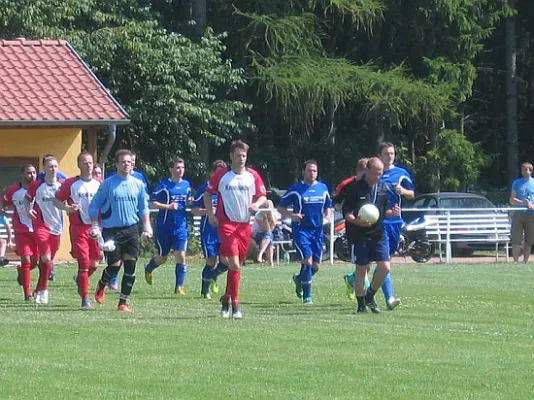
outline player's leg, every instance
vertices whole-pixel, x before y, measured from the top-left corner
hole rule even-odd
[[[112,251],[104,251],[107,267],[102,272],[101,277],[98,281],[94,296],[96,302],[100,304],[104,301],[107,286],[113,278],[117,277],[119,271],[121,266],[121,257],[120,244],[121,236],[119,236],[120,230],[119,228],[104,228],[102,231],[102,235],[104,242],[113,239],[115,242],[115,249]]]
[[[306,257],[305,252],[304,245],[300,243],[301,241],[300,235],[297,231],[293,232],[293,245],[295,249],[296,253],[297,259],[301,260],[301,264],[300,271],[292,276],[293,281],[295,285],[295,293],[298,298],[303,298],[303,289],[302,285],[301,276],[307,276],[306,269],[306,264],[303,263],[303,261]],[[311,251],[308,255],[311,259]]]
[[[365,280],[370,263],[369,256],[369,241],[360,240],[355,242],[351,247],[352,257],[353,261],[355,264],[355,268],[354,277],[355,275],[354,284],[355,295],[358,306],[357,312],[362,313],[367,311],[365,303]]]
[[[185,295],[184,286],[187,272],[186,257],[186,253],[188,240],[187,231],[177,232],[174,236],[174,240],[173,247],[175,251],[175,294]]]
[[[390,257],[395,253],[399,243],[402,226],[402,223],[392,223],[390,224],[384,224],[384,238],[385,242],[389,247],[389,251]],[[401,300],[394,296],[394,291],[392,281],[391,273],[388,273],[386,276],[382,285],[382,290],[384,295],[386,306],[388,310],[393,310],[396,306],[400,304]],[[375,269],[376,274],[377,269]]]
[[[31,289],[31,279],[32,257],[38,257],[38,251],[36,247],[36,242],[33,233],[22,233],[15,235],[16,252],[20,256],[21,264],[17,269],[18,275],[18,282],[22,287],[25,301],[29,301],[33,300]]]
[[[367,290],[365,296],[365,304],[370,308],[373,313],[379,313],[381,312],[376,303],[374,297],[376,293],[383,284],[384,280],[390,271],[390,263],[389,246],[382,237],[381,239],[368,242],[369,248],[369,261],[377,261],[377,266],[370,286]]]
[[[514,263],[518,263],[521,252],[521,243],[523,236],[523,229],[524,231],[523,222],[523,213],[514,213],[512,220],[511,234],[512,254]]]
[[[523,261],[525,264],[528,263],[534,241],[534,214],[526,213],[525,216],[525,239],[523,249]]]
[[[52,262],[51,238],[52,236],[49,231],[42,229],[38,229],[35,233],[37,240],[40,255],[38,269],[39,267],[39,275],[37,285],[35,291],[35,302],[38,304],[48,304],[48,278],[50,273]]]
[[[216,282],[217,275],[216,272],[216,267],[218,251],[218,239],[216,243],[210,239],[210,235],[206,235],[201,237],[201,246],[203,254],[205,258],[205,265],[202,271],[201,276],[201,296],[204,298],[211,298],[210,291],[210,286]],[[216,290],[218,291],[218,287]]]
[[[237,318],[242,318],[239,301],[239,294],[241,271],[241,263],[245,260],[248,249],[248,243],[250,239],[250,225],[247,223],[224,223],[219,225],[219,237],[221,241],[220,252],[220,256],[221,260],[228,268],[226,291],[222,298],[221,317],[226,318],[230,317],[229,308],[230,302],[232,305],[232,317]]]
[[[119,299],[118,308],[119,311],[130,312],[131,310],[127,303],[133,287],[136,277],[135,273],[136,269],[136,264],[139,254],[140,242],[137,227],[129,228],[124,231],[124,239],[120,247],[121,257],[123,261],[124,271],[121,286],[121,291]]]
[[[173,236],[170,232],[166,232],[162,230],[156,230],[155,241],[156,249],[156,253],[144,267],[144,271],[145,281],[151,286],[153,282],[153,271],[161,265],[167,261],[168,255],[171,249],[173,241]]]
[[[259,250],[256,258],[256,262],[259,263],[263,263],[263,257],[271,241],[272,240],[268,237],[270,232],[266,231],[268,232],[257,232],[255,235],[255,240],[258,245]]]
[[[302,293],[303,303],[312,305],[312,287],[313,265],[313,257],[312,242],[313,236],[311,232],[303,230],[299,230],[298,232],[293,232],[294,236],[294,242],[297,249],[297,254],[301,255],[301,269],[298,278],[302,288]]]
[[[274,266],[274,247],[273,243],[274,239],[274,235],[272,231],[268,231],[265,235],[265,239],[263,240],[268,240],[268,245],[265,251],[265,255],[267,264],[270,266]]]

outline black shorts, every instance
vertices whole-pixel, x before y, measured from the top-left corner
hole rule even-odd
[[[109,266],[123,260],[124,255],[128,255],[135,259],[137,259],[139,255],[140,241],[139,233],[137,224],[128,227],[108,228],[103,228],[102,234],[104,241],[113,240],[115,243],[116,249],[112,252],[104,252]]]

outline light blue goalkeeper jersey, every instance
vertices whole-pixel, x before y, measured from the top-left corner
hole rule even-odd
[[[89,209],[89,214],[91,218],[97,218],[100,212],[101,226],[105,228],[125,227],[135,225],[139,222],[141,216],[148,215],[149,211],[145,185],[140,180],[130,176],[123,178],[118,175],[113,175],[105,180],[100,187],[90,204]]]

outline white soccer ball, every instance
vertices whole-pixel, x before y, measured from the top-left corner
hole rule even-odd
[[[360,209],[358,214],[358,218],[367,221],[371,224],[375,223],[379,220],[380,216],[380,212],[379,210],[375,205],[371,204],[364,204]]]

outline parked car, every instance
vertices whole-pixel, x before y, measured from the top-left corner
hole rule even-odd
[[[484,197],[473,193],[449,192],[443,192],[441,193],[435,193],[425,194],[418,196],[412,201],[404,205],[403,208],[421,209],[421,211],[403,211],[403,217],[407,223],[426,214],[434,214],[440,211],[434,211],[434,209],[460,209],[471,208],[475,214],[477,209],[492,208],[497,208],[491,201]],[[452,250],[454,256],[471,256],[475,250],[494,250],[495,244],[491,242],[482,242],[452,242]],[[470,235],[467,231],[464,238],[480,238],[480,235]],[[483,213],[489,211],[479,211]]]

